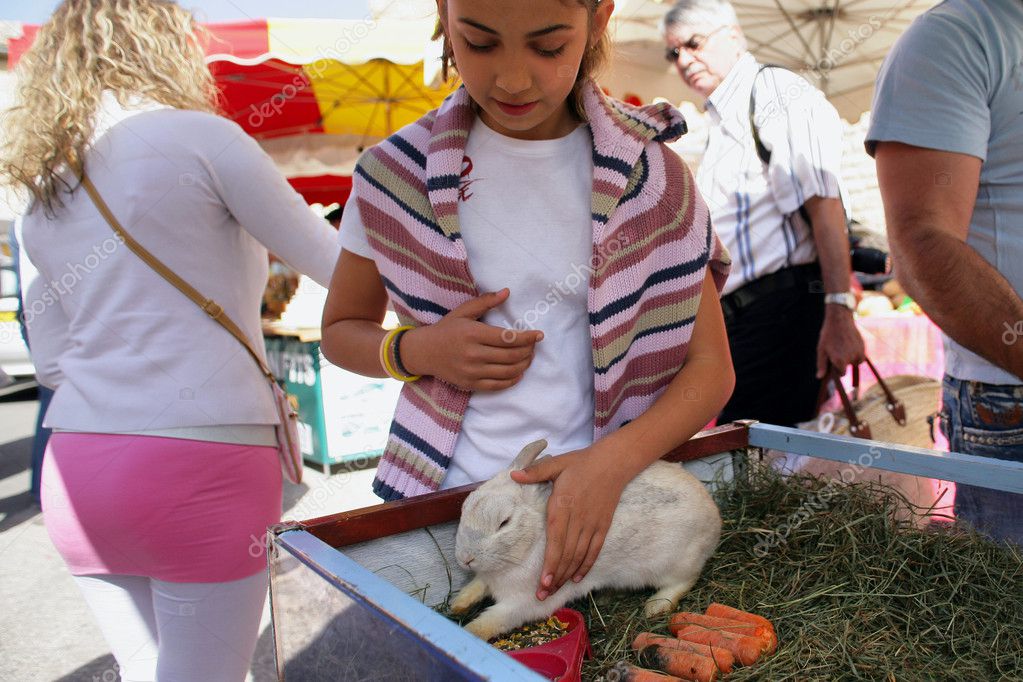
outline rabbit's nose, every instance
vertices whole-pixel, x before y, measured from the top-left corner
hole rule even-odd
[[[458,560],[467,568],[469,568],[475,559],[475,557],[471,555],[464,555]]]

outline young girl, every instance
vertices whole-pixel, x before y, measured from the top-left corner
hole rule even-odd
[[[373,489],[387,501],[487,479],[507,466],[524,443],[546,437],[555,456],[513,475],[519,483],[552,482],[544,566],[536,597],[543,600],[569,579],[581,580],[596,559],[623,488],[642,469],[694,435],[724,406],[734,382],[718,295],[728,271],[728,259],[710,227],[708,213],[683,162],[663,145],[686,132],[682,116],[668,104],[634,108],[605,97],[590,77],[606,53],[611,0],[437,0],[445,59],[456,66],[464,85],[439,108],[367,152],[359,162],[340,233],[343,251],[333,276],[323,322],[323,351],[332,362],[362,374],[406,380]],[[380,327],[389,300],[403,325],[391,334]]]

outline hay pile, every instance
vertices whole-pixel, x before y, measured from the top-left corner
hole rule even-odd
[[[744,680],[1015,680],[1023,679],[1023,558],[1019,549],[1002,547],[956,527],[940,526],[924,531],[895,520],[895,510],[906,503],[893,490],[870,483],[845,484],[807,476],[782,477],[769,469],[760,469],[722,490],[719,499],[724,525],[720,548],[709,561],[696,587],[680,602],[679,610],[701,611],[713,600],[763,615],[774,622],[781,645],[775,655],[749,668],[737,668],[727,680]],[[647,622],[641,613],[645,594],[603,592],[569,605],[585,614],[595,656],[583,667],[583,680],[601,680],[618,659],[637,660],[629,645],[638,632],[646,630],[667,634],[667,618]]]

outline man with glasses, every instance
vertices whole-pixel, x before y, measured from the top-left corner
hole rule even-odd
[[[843,132],[838,114],[821,93],[800,76],[782,68],[763,68],[749,51],[732,5],[722,0],[680,0],[661,22],[667,57],[688,87],[703,97],[712,122],[707,146],[697,173],[697,184],[711,211],[714,227],[732,256],[732,271],[721,298],[737,380],[735,391],[718,420],[751,419],[787,426],[815,417],[821,379],[830,363],[842,372],[848,364],[863,361],[863,342],[852,318],[856,300],[849,290],[851,274],[846,221],[838,183]]]

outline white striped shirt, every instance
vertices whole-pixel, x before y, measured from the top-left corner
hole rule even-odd
[[[709,97],[705,105],[712,121],[707,147],[697,173],[697,184],[711,211],[714,228],[733,258],[733,267],[723,293],[728,294],[745,284],[786,267],[813,262],[818,258],[810,227],[799,214],[798,209],[811,196],[839,198],[842,132],[839,115],[823,94],[799,75],[783,69],[769,68],[757,75],[760,66],[748,51]],[[749,101],[755,77],[756,83],[756,119],[761,139],[772,155],[766,169],[757,154],[749,121]]]

